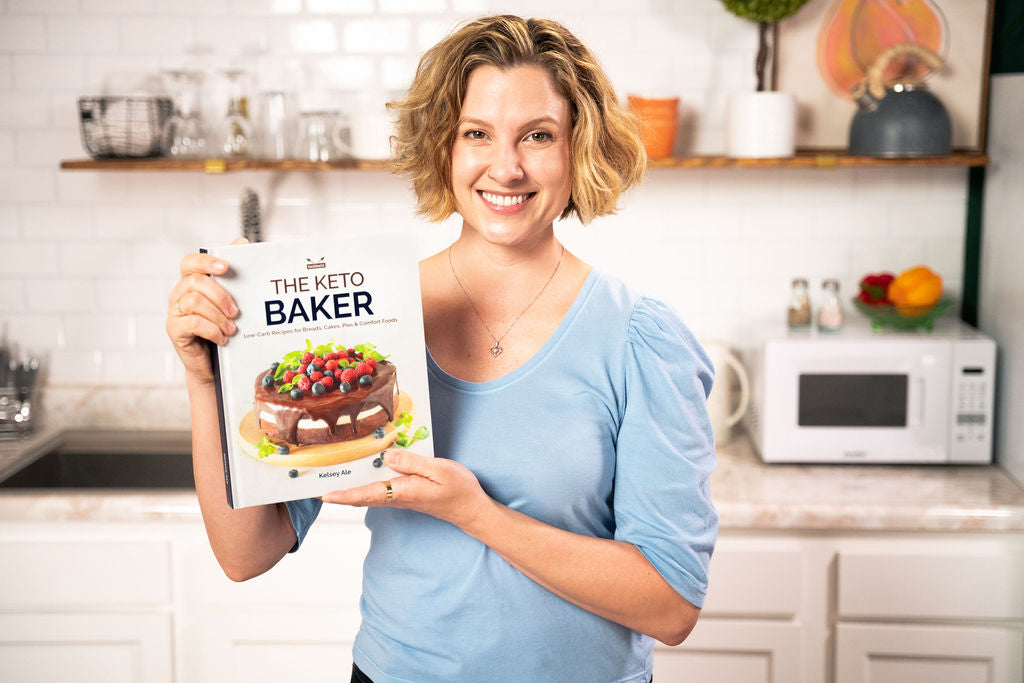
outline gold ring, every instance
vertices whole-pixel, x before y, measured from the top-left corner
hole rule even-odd
[[[180,307],[181,297],[179,297],[176,301],[175,305],[176,307],[177,312],[179,316],[183,316],[185,315],[181,308]]]
[[[390,480],[383,481],[386,490],[385,499],[385,503],[391,503],[394,497],[393,492],[392,484]]]

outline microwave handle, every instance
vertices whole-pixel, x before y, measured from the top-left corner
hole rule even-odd
[[[925,389],[926,383],[924,377],[918,376],[913,379],[912,390],[908,402],[908,426],[913,427],[920,427],[924,424],[925,418],[925,404],[926,394]]]

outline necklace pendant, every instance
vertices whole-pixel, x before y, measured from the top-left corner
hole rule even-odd
[[[495,358],[501,354],[503,349],[497,341],[494,346],[489,349],[493,357]]]

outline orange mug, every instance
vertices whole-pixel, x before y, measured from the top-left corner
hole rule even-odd
[[[629,108],[641,119],[641,137],[649,158],[656,159],[672,157],[677,132],[679,97],[658,98],[627,95]]]

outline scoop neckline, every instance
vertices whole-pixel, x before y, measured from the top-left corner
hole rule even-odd
[[[559,343],[583,306],[601,275],[597,269],[591,268],[576,298],[558,326],[541,348],[529,359],[517,368],[498,378],[482,382],[475,382],[461,379],[450,374],[438,365],[427,346],[425,344],[428,370],[435,378],[452,388],[467,393],[485,393],[498,390],[522,378],[532,372],[554,349]]]

